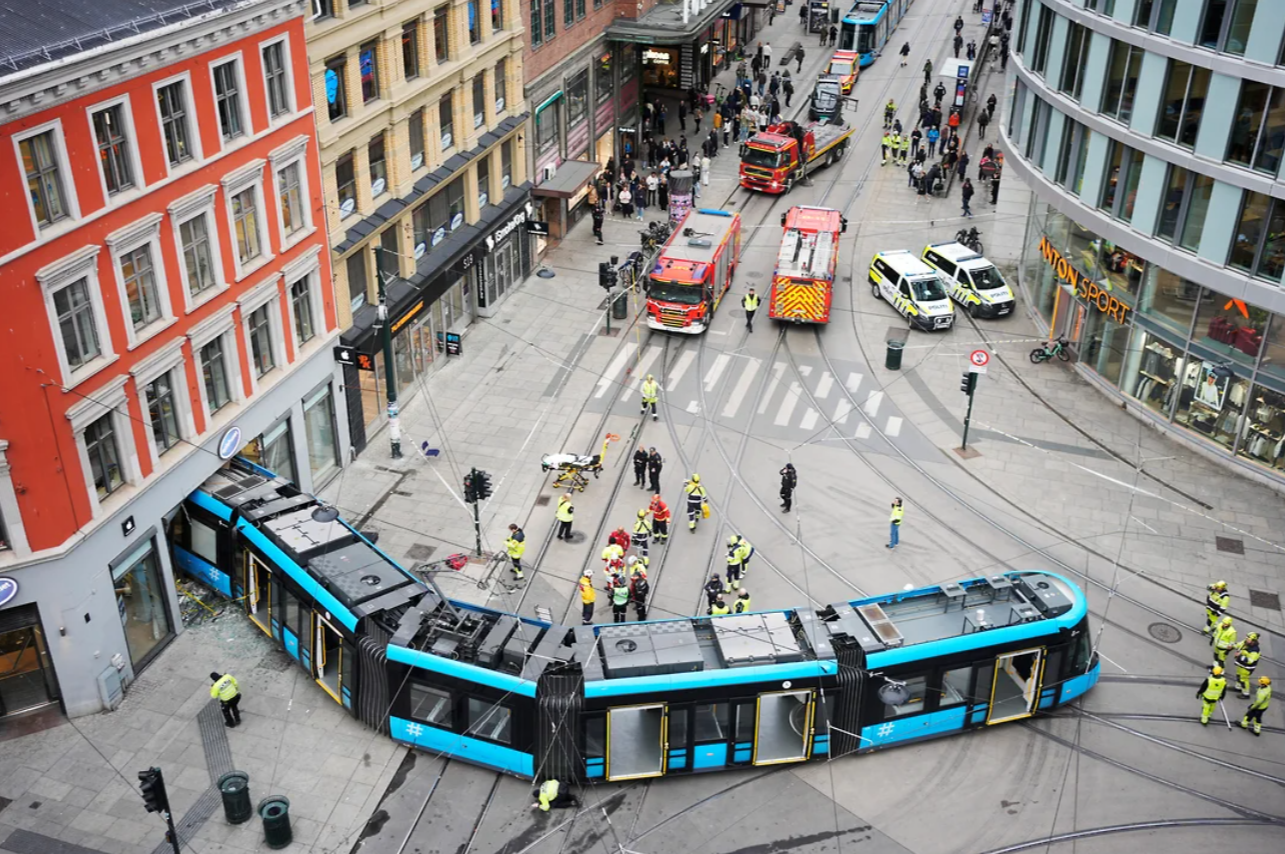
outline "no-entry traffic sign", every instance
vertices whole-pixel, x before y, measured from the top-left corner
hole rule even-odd
[[[990,355],[986,350],[979,349],[970,352],[970,366],[969,370],[976,373],[985,373],[990,359]]]

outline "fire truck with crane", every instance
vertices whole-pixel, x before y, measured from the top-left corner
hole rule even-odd
[[[714,209],[694,209],[685,215],[663,246],[647,279],[647,324],[649,328],[697,335],[707,329],[722,298],[730,288],[738,262],[741,243],[741,218],[739,214]]]
[[[784,231],[770,294],[769,318],[795,323],[828,323],[838,262],[840,235],[846,231],[847,221],[837,209],[805,206],[794,206],[781,216]]]
[[[842,158],[854,132],[854,128],[843,120],[842,109],[847,98],[827,92],[822,100],[827,104],[834,98],[833,114],[802,124],[796,121],[785,121],[768,126],[766,131],[755,134],[740,147],[740,185],[748,189],[773,194],[787,193],[795,184],[816,169],[830,165]],[[828,88],[833,85],[830,75],[824,75],[817,85]],[[810,113],[816,115],[815,104],[811,104]],[[822,93],[814,92],[814,101]]]

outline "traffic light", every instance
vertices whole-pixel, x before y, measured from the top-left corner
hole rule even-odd
[[[610,263],[606,262],[600,262],[599,267],[599,286],[609,291],[616,283],[616,272]]]
[[[147,812],[167,812],[169,808],[162,772],[158,767],[153,767],[145,771],[137,773]]]
[[[472,469],[470,473],[466,474],[463,481],[464,499],[467,503],[476,503],[478,499],[477,488],[476,469]]]
[[[489,499],[493,492],[490,475],[484,471],[474,470],[475,476],[475,487],[478,499],[483,500]]]
[[[961,391],[970,396],[974,393],[976,387],[978,374],[971,371],[963,372],[960,387]]]

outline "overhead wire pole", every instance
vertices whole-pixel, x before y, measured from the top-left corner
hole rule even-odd
[[[385,272],[382,263],[384,249],[380,246],[375,246],[379,299],[377,310],[378,324],[381,328],[382,347],[384,359],[388,423],[392,459],[402,459],[400,422],[396,383],[392,332],[387,295]]]

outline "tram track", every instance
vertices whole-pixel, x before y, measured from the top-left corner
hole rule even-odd
[[[1110,835],[1169,829],[1260,826],[1277,826],[1277,821],[1265,819],[1222,817],[1167,819],[1104,826],[1042,837],[987,851],[981,854],[1011,854],[1034,849],[1047,849],[1055,844],[1074,843]]]

